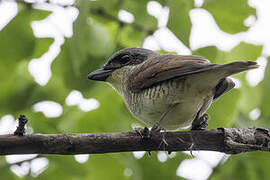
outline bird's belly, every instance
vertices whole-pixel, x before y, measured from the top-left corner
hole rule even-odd
[[[199,95],[189,89],[185,90],[184,81],[180,83],[176,81],[171,81],[166,84],[162,84],[151,88],[142,93],[132,95],[130,101],[126,102],[129,109],[135,117],[139,119],[149,125],[152,126],[161,119],[162,115],[167,112],[166,116],[161,122],[161,126],[167,129],[175,129],[182,128],[190,126],[192,122],[203,105],[204,101],[204,94]]]
[[[151,126],[161,119],[162,115],[167,112],[167,113],[164,118],[161,122],[161,126],[167,129],[175,129],[182,128],[190,126],[192,122],[195,118],[202,105],[201,100],[196,100],[192,99],[192,101],[188,101],[188,98],[183,98],[185,102],[181,102],[176,104],[167,105],[163,105],[169,103],[170,102],[163,101],[158,105],[157,105],[150,107],[143,106],[144,110],[139,113],[134,114],[134,115],[147,124],[151,125]]]
[[[176,129],[188,127],[190,126],[192,122],[195,118],[197,114],[200,109],[201,104],[202,104],[200,100],[194,100],[193,98],[193,101],[182,103],[177,105],[169,112],[161,123],[161,126],[171,130]]]

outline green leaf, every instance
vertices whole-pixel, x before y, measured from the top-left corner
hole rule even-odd
[[[247,82],[245,78],[245,75],[241,78],[241,86],[242,84],[241,91],[241,96],[239,104],[239,106],[242,112],[246,114],[249,114],[251,110],[252,110],[259,107],[262,100],[262,85],[260,84],[254,87],[251,87]]]
[[[34,38],[32,30],[30,26],[32,12],[28,9],[22,9],[24,10],[20,11],[18,15],[1,31],[0,32],[0,61],[5,61],[5,64],[10,67],[12,67],[8,65],[13,65],[12,62],[17,62],[17,61],[22,59],[29,58],[32,54],[34,50],[35,44],[35,38]]]
[[[267,120],[270,116],[270,111],[269,107],[270,103],[270,72],[270,59],[268,56],[268,61],[265,71],[264,79],[262,83],[262,100],[260,106],[261,112],[263,117],[267,118]]]
[[[7,163],[6,167],[5,164],[3,168],[0,167],[1,178],[11,180],[21,180],[21,178],[16,175],[9,169],[10,167]]]
[[[182,153],[177,153],[175,157],[173,158],[168,158],[166,162],[161,162],[157,159],[157,155],[154,151],[153,154],[150,159],[146,154],[143,158],[142,158],[136,161],[138,161],[136,164],[138,169],[132,168],[135,169],[134,172],[138,172],[141,177],[142,180],[147,179],[153,179],[157,180],[172,179],[176,180],[177,179],[185,179],[178,176],[177,177],[176,171],[182,160],[186,159],[188,156]],[[135,163],[130,163],[130,167],[135,166]]]
[[[49,160],[49,165],[47,169],[36,178],[39,179],[49,179],[47,178],[54,179],[64,180],[67,179],[72,179],[76,180],[83,179],[88,179],[87,176],[90,172],[91,174],[91,169],[88,169],[79,163],[75,161],[74,156],[58,156],[52,155],[47,157]]]
[[[126,47],[141,47],[143,44],[143,40],[146,38],[147,34],[144,34],[146,33],[134,29],[134,28],[130,26],[126,26],[122,28],[120,33],[119,36],[119,41],[121,45],[121,46]]]
[[[32,13],[31,17],[31,21],[38,21],[43,20],[47,17],[52,13],[51,11],[36,9],[31,9]]]
[[[168,27],[187,47],[189,47],[189,42],[191,27],[192,26],[189,15],[189,11],[193,8],[194,8],[194,1],[188,0],[169,0],[168,3],[170,9],[170,13],[168,23]]]
[[[215,46],[209,46],[201,48],[200,48],[192,52],[193,55],[196,55],[201,56],[208,59],[209,60],[213,63],[214,63],[214,62],[217,57],[220,50]]]
[[[109,155],[111,154],[104,154],[106,155],[96,156],[97,155],[90,156],[89,160],[84,164],[87,170],[90,170],[86,179],[108,179],[108,176],[110,180],[119,180],[121,179],[126,180],[130,178],[125,177],[124,174],[125,167],[123,163],[120,160],[124,158],[120,155],[115,154]],[[104,170],[106,170],[106,173],[104,173]]]
[[[241,42],[241,43],[230,51],[225,53],[224,58],[226,60],[230,60],[234,61],[239,60],[255,60],[260,56],[262,52],[263,46],[259,45],[255,45],[247,43]]]
[[[15,62],[19,60],[28,58],[32,55],[35,50],[36,41],[34,36],[30,25],[33,20],[39,20],[44,18],[50,13],[47,11],[38,10],[34,9],[22,8],[14,19],[0,31],[0,61],[5,61],[8,67],[12,67],[13,66],[11,62]]]
[[[249,28],[244,25],[244,20],[251,15],[255,15],[256,17],[256,10],[248,5],[248,1],[246,0],[240,0],[234,1],[236,0],[224,0],[220,1],[214,0],[205,0],[203,6],[203,7],[211,13],[215,19],[218,26],[224,31],[233,34],[245,31],[249,30],[247,29]]]
[[[234,61],[249,60],[257,60],[257,58],[261,56],[263,46],[250,44],[249,43],[241,42],[241,43],[229,51],[223,51],[219,50],[216,46],[209,46],[201,48],[198,49],[193,51],[194,56],[195,55],[198,55],[206,58],[210,60],[212,62],[210,63],[215,63],[219,64],[226,63]]]
[[[10,165],[6,162],[5,156],[1,156],[0,159],[0,170],[1,178],[2,178],[10,180],[15,180],[22,179],[20,178],[13,173],[10,169]]]
[[[65,99],[70,92],[70,90],[66,88],[65,82],[64,82],[62,77],[59,74],[62,72],[54,72],[51,79],[49,81],[45,86],[40,86],[36,84],[36,85],[33,91],[32,90],[31,95],[29,98],[28,96],[29,102],[32,102],[32,105],[33,104],[43,100],[48,100],[57,102],[61,104],[63,104],[65,103]]]
[[[104,10],[114,16],[117,17],[118,13],[119,10],[122,4],[122,1],[116,0],[109,0],[111,1],[105,0],[100,0],[96,1],[92,1],[88,2],[90,7],[94,9],[98,9],[100,8]],[[83,1],[85,0],[80,0],[82,1],[78,1],[84,3]]]
[[[249,152],[249,153],[245,153],[237,155],[232,155],[225,163],[220,165],[220,166],[214,173],[211,177],[210,179],[216,180],[223,179],[235,179],[256,180],[268,179],[270,175],[269,169],[270,165],[270,163],[269,152]]]
[[[238,110],[238,104],[240,96],[240,92],[238,89],[234,89],[230,91],[221,96],[217,101],[213,103],[207,112],[208,112],[210,116],[209,125],[209,129],[215,129],[221,127],[231,127],[231,126],[233,123],[235,121]]]
[[[79,1],[81,2],[79,6],[80,13],[77,19],[74,24],[73,33],[74,33],[71,39],[66,40],[65,44],[62,47],[61,52],[52,64],[52,68],[53,76],[50,81],[54,81],[54,78],[59,78],[63,81],[65,88],[69,91],[73,89],[81,90],[82,92],[86,92],[90,88],[89,84],[89,80],[87,78],[87,74],[93,70],[99,67],[107,59],[106,57],[112,53],[113,47],[111,37],[109,33],[103,25],[96,23],[88,18],[89,9],[87,1]]]
[[[35,45],[33,53],[31,57],[32,58],[38,58],[46,52],[47,52],[49,48],[52,44],[54,40],[51,38],[36,38],[35,41]]]
[[[20,61],[14,66],[12,71],[11,71],[7,69],[5,71],[1,71],[1,75],[3,73],[0,78],[1,82],[0,87],[0,112],[5,113],[9,113],[13,114],[18,111],[24,108],[29,107],[29,102],[30,104],[32,103],[28,101],[28,99],[36,85],[28,71],[28,62],[26,61]],[[0,63],[2,63],[1,60]]]
[[[53,134],[60,133],[64,133],[60,131],[59,132],[58,126],[59,122],[59,118],[51,118],[45,117],[43,113],[41,112],[34,112],[33,109],[27,109],[22,112],[27,116],[28,120],[28,121],[27,125],[33,128],[34,133],[40,133],[49,134],[49,133]]]
[[[114,24],[107,24],[107,26],[101,24],[95,21],[90,21],[88,28],[89,28],[88,34],[89,36],[85,45],[87,45],[86,53],[89,53],[89,55],[97,58],[101,58],[106,57],[112,54],[114,52],[112,52],[115,46],[113,43],[113,35],[115,35],[115,32],[110,32],[115,30]],[[78,41],[79,43],[83,41]]]
[[[36,39],[33,34],[30,24],[32,20],[35,20],[43,18],[48,15],[47,11],[44,12],[40,10],[30,9],[26,8],[22,8],[19,13],[0,33],[0,79],[2,83],[0,85],[0,112],[4,113],[8,113],[15,114],[23,109],[29,108],[36,100],[42,97],[32,98],[35,90],[39,87],[34,81],[32,76],[28,73],[28,64],[30,59],[39,57],[46,52],[54,40],[49,38]]]
[[[103,83],[89,82],[92,83],[92,87],[85,95],[87,96],[84,98],[94,98],[98,100],[100,104],[99,108],[88,112],[84,112],[76,107],[64,107],[64,113],[60,121],[59,127],[62,131],[81,132],[111,132],[124,131],[131,130],[131,124],[134,122],[138,123],[139,121],[133,118],[127,109],[124,103],[122,98],[109,86]]]
[[[135,0],[137,1],[131,0],[124,0],[123,3],[122,8],[127,11],[133,14],[134,16],[134,22],[137,24],[142,26],[146,28],[146,29],[153,30],[157,29],[157,19],[152,16],[148,14],[147,9],[147,3],[150,1],[142,0]]]

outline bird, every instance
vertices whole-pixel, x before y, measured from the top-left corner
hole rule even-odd
[[[122,96],[127,107],[133,116],[137,119],[156,130],[176,130],[191,127],[191,130],[205,130],[207,126],[208,115],[205,113],[212,103],[218,100],[220,96],[234,88],[235,84],[228,76],[252,69],[260,67],[255,61],[238,61],[225,64],[211,64],[210,61],[203,57],[190,55],[160,54],[152,50],[136,47],[129,47],[118,51],[112,55],[102,67],[88,74],[88,79],[99,81],[104,81],[108,83]]]

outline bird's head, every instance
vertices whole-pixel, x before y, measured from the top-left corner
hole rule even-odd
[[[147,49],[135,47],[129,47],[131,48],[126,48],[119,51],[112,55],[104,66],[99,69],[92,72],[88,75],[88,78],[92,80],[100,81],[104,81],[108,82],[117,89],[119,85],[123,82],[123,78],[127,77],[131,72],[132,74],[132,69],[133,69],[147,60],[148,58],[158,54],[155,52]]]

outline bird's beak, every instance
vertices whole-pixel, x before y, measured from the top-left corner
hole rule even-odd
[[[113,70],[106,70],[102,68],[97,70],[96,70],[92,72],[88,75],[88,79],[99,81],[106,81],[107,78],[112,74]]]

